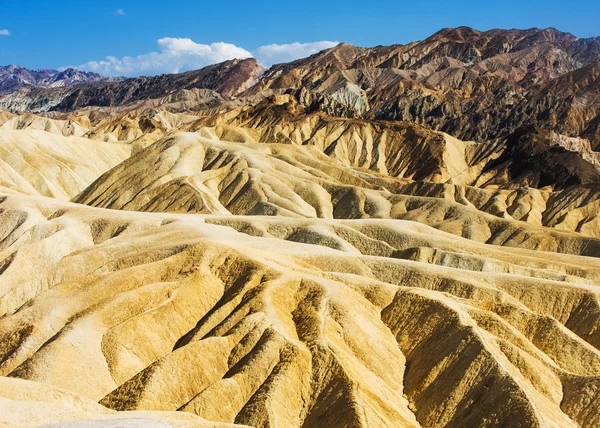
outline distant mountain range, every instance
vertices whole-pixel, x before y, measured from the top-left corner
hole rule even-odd
[[[301,104],[334,116],[366,119],[411,121],[467,140],[490,141],[507,135],[522,126],[533,125],[567,135],[590,139],[592,150],[600,147],[600,37],[580,39],[554,29],[504,30],[497,29],[483,32],[466,27],[443,29],[424,40],[407,44],[361,48],[344,43],[306,58],[274,66],[265,71],[254,59],[228,61],[187,73],[127,79],[106,79],[94,73],[85,73],[71,69],[61,72],[42,70],[36,72],[15,68],[3,68],[2,75],[14,76],[0,80],[5,96],[0,96],[0,107],[13,111],[71,111],[86,107],[114,107],[144,100],[157,99],[197,88],[211,89],[221,96],[250,100],[278,93],[294,93]]]
[[[123,80],[123,77],[104,77],[96,73],[77,70],[73,68],[68,68],[62,71],[51,69],[30,70],[21,66],[15,65],[10,65],[6,66],[0,66],[0,95],[11,93],[23,86],[58,87],[69,86],[78,83],[88,82],[113,81]]]

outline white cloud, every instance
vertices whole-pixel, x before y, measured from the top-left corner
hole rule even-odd
[[[270,66],[274,64],[285,62],[289,62],[297,59],[306,57],[323,50],[336,46],[340,42],[324,41],[317,41],[319,42],[305,43],[296,42],[288,44],[273,44],[262,46],[254,50],[253,53],[259,62],[265,66]]]
[[[9,30],[5,29],[0,29],[0,36],[10,36],[11,34]]]
[[[114,14],[120,16],[125,16],[127,14],[125,10],[121,9],[116,9],[118,10],[115,10]]]
[[[121,58],[110,56],[104,60],[88,62],[77,67],[83,70],[96,72],[108,76],[114,76],[121,75],[125,76],[152,75],[166,73],[176,73],[199,68],[212,64],[235,58],[247,58],[253,55],[249,52],[232,44],[218,42],[210,45],[194,43],[191,39],[179,38],[163,38],[158,40],[160,52],[153,52],[133,57],[128,56]]]
[[[96,72],[108,76],[128,76],[151,75],[166,73],[176,73],[201,68],[208,65],[236,58],[241,59],[255,57],[264,66],[270,66],[276,63],[289,61],[307,56],[324,49],[334,46],[338,43],[326,41],[310,43],[273,44],[259,47],[252,52],[230,43],[218,42],[209,45],[197,43],[188,38],[163,38],[158,40],[159,51],[135,56],[128,56],[121,58],[109,56],[99,61],[90,61],[77,67],[79,69]]]

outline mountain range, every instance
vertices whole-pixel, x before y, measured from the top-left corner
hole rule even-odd
[[[20,66],[12,65],[0,66],[0,95],[8,94],[15,91],[24,86],[50,87],[54,88],[73,85],[79,83],[85,82],[118,81],[124,79],[119,77],[104,77],[96,73],[82,71],[72,68],[68,68],[61,71],[50,69],[30,70]]]
[[[297,91],[304,102],[333,116],[381,120],[402,120],[415,122],[466,140],[489,141],[505,136],[522,126],[534,125],[563,134],[589,139],[593,150],[600,144],[600,90],[598,81],[600,69],[600,38],[579,39],[569,34],[550,29],[476,31],[470,28],[443,29],[422,42],[362,49],[345,43],[292,63],[278,64],[265,71],[254,59],[236,60],[181,74],[136,78],[113,82],[99,82],[99,75],[71,71],[78,74],[69,81],[57,74],[37,80],[46,83],[18,88],[0,98],[0,106],[13,111],[69,111],[92,106],[118,106],[140,100],[158,98],[192,88],[212,89],[223,95],[250,98],[266,94]],[[71,84],[79,79],[91,83]],[[0,81],[2,85],[11,85],[9,81]]]
[[[0,427],[154,427],[158,428],[255,427],[591,427],[600,426],[600,213],[600,38],[580,39],[553,29],[479,31],[463,27],[441,30],[425,40],[403,45],[363,48],[343,44],[302,59],[265,69],[254,59],[232,60],[184,73],[111,80],[87,74],[59,77],[55,71],[22,72],[22,83],[0,95],[0,321]]]

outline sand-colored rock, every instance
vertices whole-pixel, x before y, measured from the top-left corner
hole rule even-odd
[[[594,256],[600,255],[598,222],[589,212],[596,203],[588,196],[583,203],[574,199],[568,192],[554,193],[522,188],[517,190],[485,189],[436,182],[416,182],[345,165],[325,155],[315,145],[269,144],[256,143],[243,129],[228,127],[203,127],[196,133],[181,133],[167,137],[140,151],[99,178],[73,200],[80,203],[107,208],[143,211],[246,215],[278,215],[290,217],[349,219],[372,218],[390,218],[416,221],[481,242]],[[539,227],[551,222],[558,229],[588,232],[588,236],[565,234],[557,230],[546,230]],[[568,210],[573,219],[561,218],[562,210]],[[551,216],[544,217],[554,206],[561,210]],[[574,201],[572,205],[564,204],[565,199]],[[236,142],[220,141],[219,136]],[[596,195],[596,188],[591,188],[589,194]]]
[[[120,144],[113,144],[93,141],[84,138],[72,136],[68,137],[55,133],[37,130],[0,130],[0,186],[24,194],[49,196],[64,200],[68,200],[78,193],[103,173],[126,159],[130,153],[130,147]]]
[[[132,412],[116,412],[106,408],[84,397],[40,383],[5,377],[0,377],[0,408],[2,412],[0,418],[0,427],[13,428],[43,427],[48,428],[143,428],[232,428],[241,426],[206,421],[189,413],[144,411]]]
[[[89,130],[78,122],[71,120],[57,120],[31,114],[25,114],[23,115],[16,115],[0,125],[0,130],[33,130],[44,131],[65,136],[75,136],[79,137],[84,135]]]
[[[2,253],[0,340],[0,374],[53,385],[120,411],[181,411],[193,413],[207,420],[261,426],[480,426],[517,425],[557,427],[592,426],[599,412],[592,400],[600,372],[598,287],[600,264],[593,258],[478,243],[415,222],[384,219],[340,220],[245,216],[214,216],[116,211],[87,207],[39,197],[10,195],[1,203]]]

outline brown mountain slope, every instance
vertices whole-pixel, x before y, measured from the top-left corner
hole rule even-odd
[[[428,64],[439,64],[443,61],[451,61],[443,67],[456,67],[472,69],[473,75],[500,72],[514,82],[519,82],[527,76],[528,82],[546,81],[565,73],[575,70],[600,59],[600,38],[578,39],[570,34],[560,32],[554,29],[506,30],[493,30],[482,32],[466,27],[444,29],[421,42],[368,49],[342,43],[336,47],[290,63],[276,65],[266,72],[258,86],[252,88],[253,93],[265,88],[278,89],[303,86],[308,88],[330,76],[334,71],[372,68],[425,71]]]
[[[232,60],[206,67],[202,69],[179,74],[132,78],[116,82],[104,82],[84,83],[63,88],[51,88],[25,87],[3,97],[1,103],[4,108],[19,111],[71,111],[90,106],[118,106],[142,100],[160,98],[181,90],[197,88],[211,89],[227,95],[233,95],[245,89],[254,83],[262,71],[261,67],[254,58],[243,60]]]
[[[600,38],[582,39],[551,29],[477,31],[469,28],[443,29],[422,42],[369,49],[357,48],[343,44],[305,59],[272,67],[248,93],[257,93],[265,89],[303,88],[315,94],[318,108],[334,115],[390,120],[414,121],[449,133],[461,139],[487,141],[503,136],[526,124],[533,124],[573,136],[591,138],[593,149],[597,146],[598,119],[600,102],[597,96],[597,65],[600,60]]]

